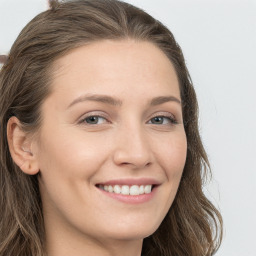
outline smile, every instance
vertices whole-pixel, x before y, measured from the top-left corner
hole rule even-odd
[[[147,194],[151,193],[153,185],[98,185],[98,188],[107,192],[116,194],[129,195],[133,196]]]
[[[104,182],[96,183],[96,187],[101,193],[101,194],[123,203],[132,204],[140,204],[148,202],[152,200],[158,192],[158,187],[162,184],[158,180],[148,177],[143,177],[135,179],[133,178],[120,179],[110,180]]]

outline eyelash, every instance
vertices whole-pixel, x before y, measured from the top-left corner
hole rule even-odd
[[[103,119],[107,120],[108,119],[104,117],[99,115],[90,115],[82,119],[79,123],[86,123],[88,125],[98,125],[98,123],[96,124],[91,124],[86,121],[87,119],[92,118]]]
[[[173,125],[178,124],[177,120],[173,116],[169,115],[156,115],[149,119],[150,120],[146,123],[151,122],[150,124],[157,125]],[[92,114],[87,116],[80,121],[79,120],[79,124],[94,125],[100,125],[99,123],[95,123],[95,124],[88,123],[88,119],[91,118],[104,119],[109,123],[108,119],[102,115],[94,114],[93,116]],[[152,120],[156,118],[160,118],[168,121],[167,122],[169,123],[164,123],[164,121],[160,124],[156,124],[152,123]]]
[[[174,125],[178,123],[177,121],[173,116],[169,115],[157,115],[153,117],[148,121],[151,121],[155,118],[159,118],[166,119],[168,120],[168,124],[154,124],[157,125],[166,125],[171,124],[169,125]]]

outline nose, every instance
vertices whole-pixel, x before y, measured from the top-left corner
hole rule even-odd
[[[113,158],[114,163],[119,166],[129,166],[133,169],[141,169],[152,164],[153,156],[150,148],[150,144],[145,132],[141,129],[137,128],[127,128],[120,132],[116,137]]]

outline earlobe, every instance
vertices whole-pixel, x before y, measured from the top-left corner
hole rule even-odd
[[[39,169],[37,161],[35,154],[33,154],[32,149],[32,136],[30,136],[26,133],[23,130],[20,121],[14,116],[9,119],[7,126],[7,136],[9,149],[13,160],[20,168],[23,172],[30,175],[34,175],[38,173]]]

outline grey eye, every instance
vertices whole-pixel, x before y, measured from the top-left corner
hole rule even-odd
[[[91,115],[93,116],[89,116],[83,119],[81,122],[87,124],[91,125],[102,124],[107,122],[106,118],[100,116],[94,115],[95,116]]]
[[[158,116],[153,118],[152,117],[151,122],[153,124],[163,124],[164,123],[164,119],[165,117]]]
[[[99,120],[99,117],[97,116],[92,116],[85,118],[85,121],[90,124],[97,124]]]
[[[152,118],[151,118],[149,122],[151,124],[160,125],[175,124],[177,123],[175,119],[171,117],[167,116],[156,116]]]

